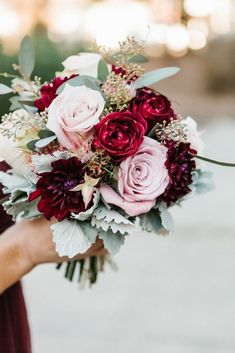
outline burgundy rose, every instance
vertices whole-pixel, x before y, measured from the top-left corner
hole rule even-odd
[[[135,114],[128,111],[123,111],[121,112],[115,112],[108,115],[95,125],[95,137],[93,143],[93,148],[101,148],[105,150],[109,156],[118,162],[120,162],[129,156],[134,155],[143,141],[143,138],[147,129],[147,123],[139,114]]]
[[[191,153],[196,154],[197,152],[190,148],[190,143],[180,143],[177,147],[173,141],[168,142],[166,147],[168,147],[167,158],[165,165],[167,167],[170,180],[169,184],[160,199],[166,202],[168,206],[172,203],[177,201],[192,190],[188,187],[192,182],[192,171],[196,169],[196,164]]]
[[[131,101],[130,105],[129,110],[135,113],[140,113],[145,120],[147,121],[148,125],[148,131],[149,133],[156,123],[163,123],[163,121],[169,122],[172,117],[175,117],[175,114],[171,106],[171,103],[164,95],[158,94],[149,88],[142,88],[137,91],[135,98]]]
[[[77,76],[75,75],[74,75],[70,77],[63,77],[65,78],[59,77],[57,77],[53,79],[50,83],[43,85],[40,89],[40,98],[36,100],[35,100],[34,104],[38,109],[39,111],[43,111],[47,108],[49,107],[49,106],[56,97],[57,96],[56,92],[59,87],[65,82],[71,78]]]
[[[50,172],[41,173],[38,181],[36,185],[36,189],[29,197],[29,201],[32,201],[41,196],[41,198],[38,204],[38,210],[49,220],[54,217],[61,221],[66,218],[70,217],[71,213],[79,213],[85,210],[85,207],[81,191],[74,192],[70,190],[80,183],[84,182],[83,177],[84,166],[77,157],[72,157],[66,160],[62,159],[55,161],[51,164],[52,168]]]

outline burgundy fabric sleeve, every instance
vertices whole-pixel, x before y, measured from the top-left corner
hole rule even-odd
[[[4,292],[0,297],[0,353],[31,353],[31,348],[29,328],[25,304],[21,286],[20,283],[16,283],[16,284]],[[11,219],[4,211],[0,205],[0,234],[6,230],[12,223]],[[4,171],[8,169],[8,165],[0,161],[0,170]],[[0,199],[3,197],[1,185],[0,186]]]

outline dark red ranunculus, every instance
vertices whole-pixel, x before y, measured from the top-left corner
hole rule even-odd
[[[147,129],[147,123],[139,114],[135,114],[131,112],[127,111],[122,111],[118,112],[111,113],[102,119],[99,123],[95,125],[95,135],[93,143],[93,148],[100,148],[104,149],[111,158],[116,161],[120,162],[129,156],[134,155],[143,141],[143,138]]]
[[[165,201],[169,207],[170,204],[175,202],[190,192],[192,191],[189,186],[192,182],[192,173],[196,167],[196,163],[191,154],[198,154],[195,150],[191,149],[189,143],[180,143],[177,147],[173,141],[169,141],[166,146],[168,149],[167,156],[167,160],[165,165],[168,170],[170,181],[164,193],[160,197],[159,199]]]
[[[41,173],[34,192],[30,194],[29,201],[32,201],[41,196],[41,198],[38,204],[38,210],[49,220],[54,217],[61,221],[66,218],[70,217],[71,213],[79,213],[85,210],[85,207],[82,196],[81,191],[73,192],[75,191],[69,191],[79,184],[83,182],[84,167],[80,160],[76,157],[72,157],[68,159],[62,159],[55,161],[51,164],[52,168],[50,172]]]
[[[39,111],[43,111],[47,108],[49,107],[49,106],[56,97],[57,96],[56,92],[59,87],[65,82],[70,79],[78,75],[73,75],[70,77],[57,77],[53,79],[50,83],[43,85],[40,89],[40,98],[34,101],[35,108],[36,107],[37,107]]]
[[[167,123],[169,123],[171,118],[177,117],[176,116],[171,106],[171,103],[164,95],[158,94],[149,88],[143,88],[138,90],[136,95],[133,99],[130,104],[129,110],[135,113],[140,113],[145,120],[147,121],[148,125],[148,131],[149,133],[156,123],[163,123],[164,120]]]

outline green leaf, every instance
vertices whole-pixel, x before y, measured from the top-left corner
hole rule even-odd
[[[0,84],[0,95],[8,94],[12,92],[12,89],[6,85],[1,83]]]
[[[35,147],[39,148],[43,148],[48,145],[52,142],[57,138],[56,135],[52,135],[54,136],[47,137],[39,140],[35,143]]]
[[[33,140],[27,143],[27,145],[26,145],[29,150],[35,152],[36,144],[39,140],[40,139],[35,139],[37,140]]]
[[[55,136],[54,132],[50,131],[52,130],[45,129],[43,129],[39,131],[38,135],[40,138],[41,139],[53,136]]]
[[[118,252],[125,241],[125,237],[121,234],[118,232],[114,234],[111,230],[107,230],[109,231],[100,231],[98,237],[103,240],[105,249],[108,251],[111,256],[114,256]]]
[[[98,66],[98,79],[103,82],[104,82],[109,74],[109,70],[106,62],[102,59],[100,59]]]
[[[151,71],[146,73],[141,76],[135,81],[134,85],[136,89],[152,85],[162,80],[172,76],[176,74],[180,71],[180,68],[176,67],[166,67],[168,68],[163,68]]]
[[[65,82],[58,88],[56,93],[59,94],[62,92],[65,87],[66,84],[68,84],[74,87],[80,86],[84,86],[83,85],[94,90],[96,90],[100,91],[100,81],[99,81],[95,78],[94,78],[90,76],[82,75],[73,78]]]
[[[144,63],[149,61],[148,58],[143,55],[139,54],[137,55],[136,55],[129,59],[129,62],[134,63]]]
[[[35,63],[35,58],[32,40],[29,36],[25,36],[22,41],[20,47],[19,58],[19,70],[23,77],[27,79],[30,79],[30,77],[33,71]]]

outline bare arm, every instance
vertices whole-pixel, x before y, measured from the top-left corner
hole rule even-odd
[[[12,226],[7,230],[3,234],[0,238],[0,293],[1,293],[17,281],[23,276],[29,272],[36,266],[43,263],[56,262],[62,262],[69,259],[59,257],[55,250],[55,245],[52,240],[51,232],[49,227],[50,223],[43,218],[32,221],[23,221]],[[97,255],[104,252],[103,244],[102,241],[97,241],[86,253],[76,257],[78,260],[92,255]]]

